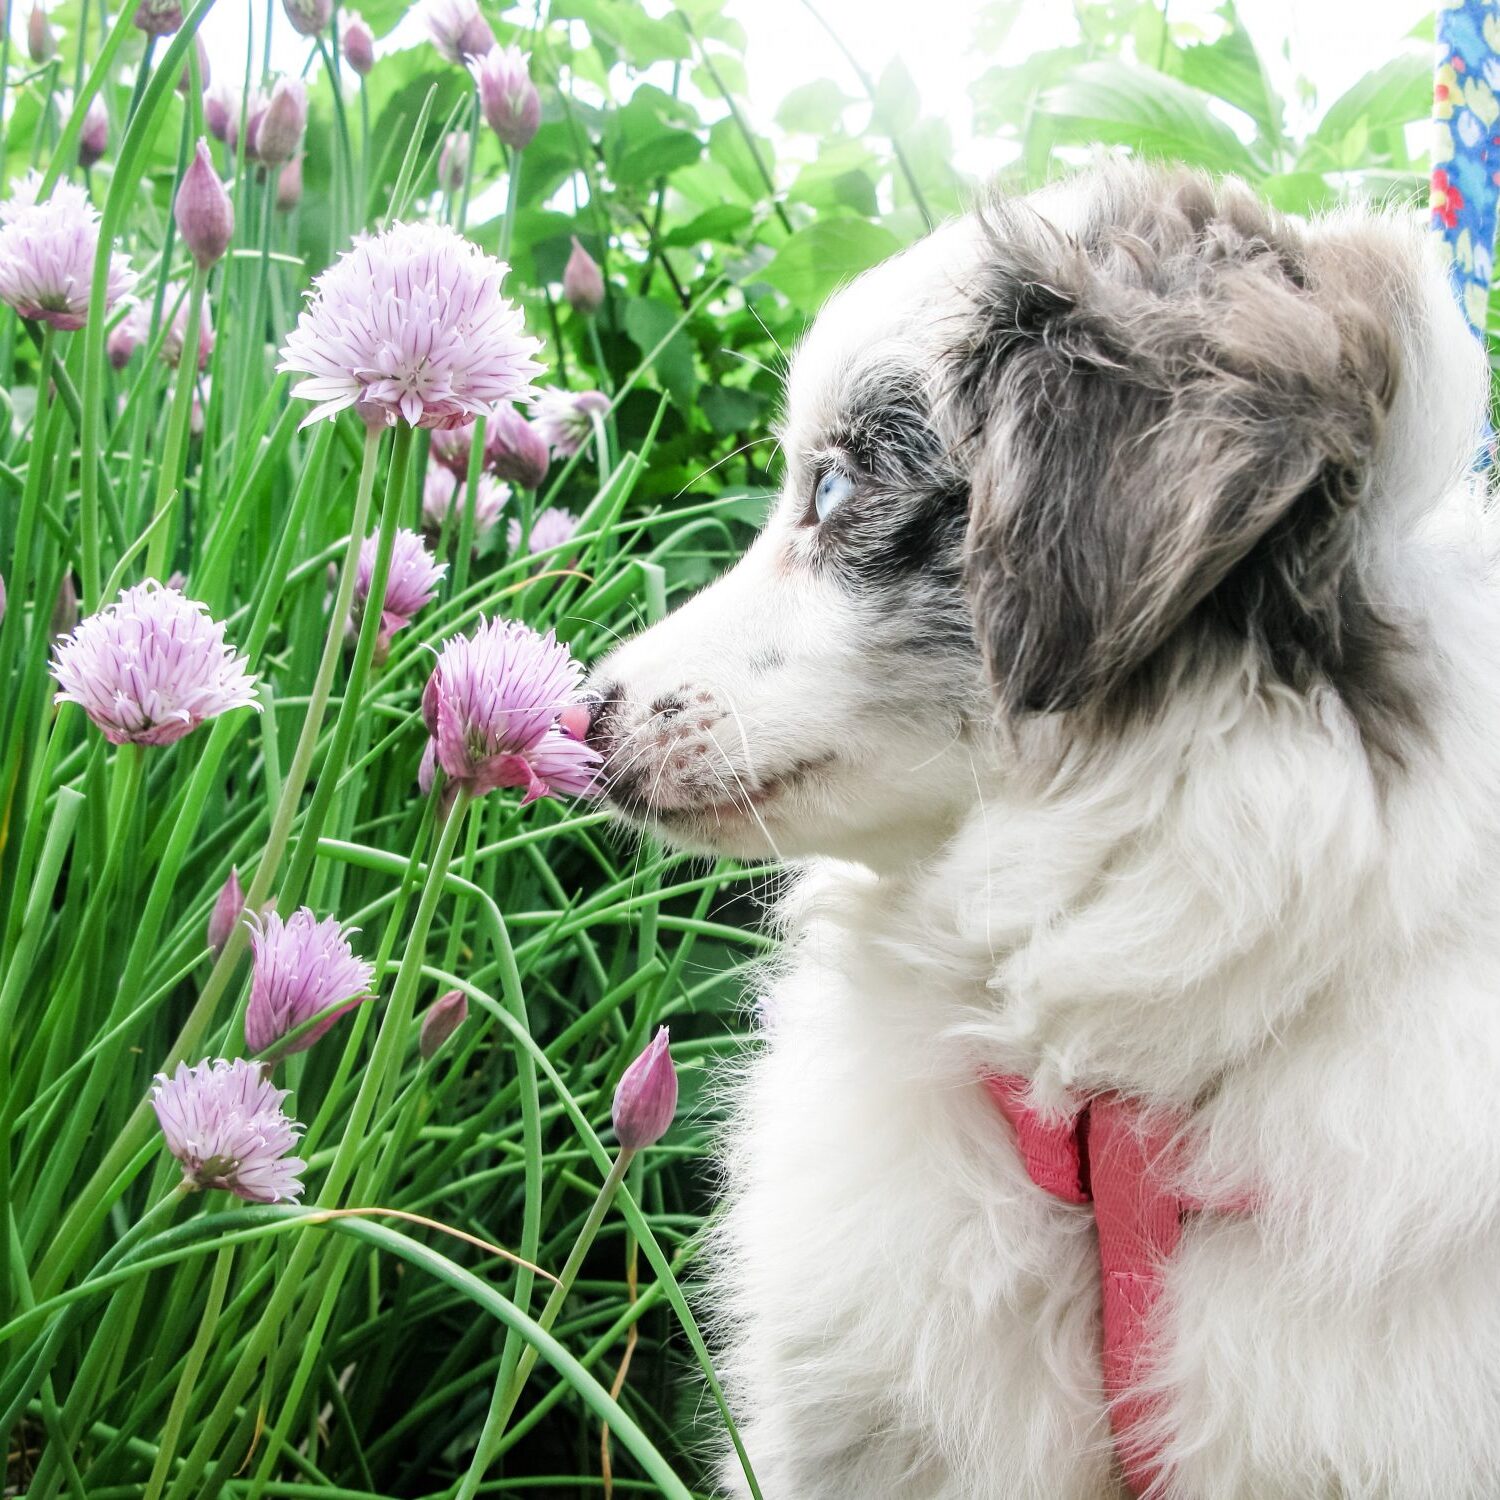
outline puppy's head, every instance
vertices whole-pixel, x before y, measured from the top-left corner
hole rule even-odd
[[[1376,218],[1298,225],[1269,212],[1244,189],[1186,173],[1116,165],[948,226],[846,289],[826,308],[796,356],[788,389],[784,492],[755,545],[729,574],[599,665],[593,729],[618,807],[678,843],[747,855],[827,853],[882,865],[922,851],[950,830],[1028,742],[1020,727],[1039,720],[1095,737],[1127,732],[1207,673],[1237,671],[1254,687],[1334,688],[1373,742],[1397,738],[1407,703],[1398,640],[1372,581],[1402,524],[1429,506],[1465,459],[1483,380],[1479,357],[1412,231]],[[1442,368],[1404,369],[1419,348]]]

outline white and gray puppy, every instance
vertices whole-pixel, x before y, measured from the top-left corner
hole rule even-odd
[[[622,811],[683,846],[803,863],[784,914],[785,952],[764,986],[759,1043],[735,1089],[715,1276],[730,1386],[766,1500],[1097,1500],[1124,1492],[1101,1393],[1099,1283],[1092,1215],[1037,1188],[980,1077],[1024,1075],[1043,1111],[1114,1089],[1188,1118],[1178,1169],[1184,1195],[1254,1210],[1193,1214],[1167,1267],[1142,1381],[1155,1396],[1163,1496],[1214,1500],[1494,1500],[1500,1486],[1500,613],[1493,518],[1469,467],[1482,426],[1487,372],[1415,220],[1355,212],[1307,224],[1271,213],[1244,188],[1178,172],[1112,165],[947,226],[837,295],[796,354],[787,401],[785,490],[761,537],[729,574],[600,665],[594,728]]]

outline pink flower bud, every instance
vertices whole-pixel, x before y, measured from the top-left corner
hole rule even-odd
[[[537,490],[544,481],[549,468],[550,454],[546,438],[513,407],[505,406],[488,420],[485,448],[485,466],[498,478],[526,489]]]
[[[3,576],[4,575],[0,575],[0,624],[3,624],[6,607],[6,593]]]
[[[206,47],[200,34],[194,33],[194,44],[197,57],[200,91],[207,92],[212,80],[212,71]],[[192,82],[191,66],[185,65],[176,86],[177,92],[186,97],[190,90]],[[215,131],[215,135],[222,140],[222,135]],[[205,110],[208,105],[205,98]]]
[[[307,122],[308,104],[306,88],[299,78],[280,78],[276,84],[263,116],[259,120],[252,138],[256,159],[266,166],[280,166],[291,160],[299,149]]]
[[[230,102],[224,94],[216,91],[206,91],[203,100],[204,119],[209,132],[217,139],[229,145],[233,132],[237,131],[237,120],[231,113]]]
[[[663,1025],[650,1044],[622,1075],[614,1096],[612,1116],[616,1134],[622,1148],[634,1151],[654,1144],[665,1134],[674,1116],[678,1098],[678,1081],[669,1051],[669,1030]]]
[[[78,158],[80,166],[86,169],[90,168],[102,158],[108,146],[108,118],[102,96],[96,94],[91,100],[85,115],[79,141]]]
[[[331,0],[282,0],[283,8],[289,22],[299,35],[311,37],[319,33],[328,25],[332,10]]]
[[[303,193],[302,154],[300,152],[282,167],[278,175],[275,199],[276,208],[283,212],[289,212],[299,204]]]
[[[419,1032],[419,1052],[424,1061],[430,1061],[468,1017],[468,1001],[463,991],[455,989],[445,993],[428,1008],[423,1017]]]
[[[471,155],[471,141],[468,132],[452,132],[446,136],[440,154],[438,169],[438,180],[445,193],[453,195],[461,191],[468,172]]]
[[[368,76],[374,65],[374,40],[371,30],[361,17],[354,13],[345,10],[344,14],[343,55],[348,66],[361,77]]]
[[[200,137],[194,157],[180,183],[174,204],[174,216],[184,243],[200,268],[205,270],[221,259],[229,245],[234,230],[234,211],[232,202],[214,168],[207,142]]]
[[[535,137],[540,121],[540,101],[538,93],[529,76],[526,57],[514,46],[503,48],[495,46],[469,65],[479,90],[481,106],[487,122],[503,143],[516,150],[523,149]]]
[[[174,34],[181,26],[183,18],[182,0],[140,0],[133,18],[134,24],[149,35],[160,36]]]
[[[134,313],[132,312],[126,315],[109,334],[106,344],[106,352],[111,365],[116,371],[123,369],[129,362],[138,344],[138,335]]]
[[[76,585],[72,572],[68,570],[63,575],[54,604],[50,627],[52,637],[68,636],[80,622],[80,608]]]
[[[577,236],[573,236],[571,254],[565,268],[562,285],[564,296],[576,312],[586,316],[595,314],[604,302],[605,286],[600,267],[582,246]]]
[[[243,913],[245,905],[245,894],[241,886],[236,868],[232,867],[228,878],[217,897],[207,925],[207,946],[215,958],[221,954]]]
[[[34,0],[27,27],[27,44],[28,56],[33,63],[39,65],[46,63],[57,53],[56,38],[48,21],[47,14],[40,0]]]

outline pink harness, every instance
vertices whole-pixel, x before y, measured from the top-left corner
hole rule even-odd
[[[1127,1482],[1135,1494],[1144,1496],[1161,1477],[1160,1452],[1141,1432],[1156,1403],[1131,1391],[1134,1374],[1147,1342],[1150,1316],[1162,1290],[1164,1266],[1180,1242],[1184,1215],[1206,1205],[1184,1196],[1171,1184],[1172,1144],[1183,1120],[1156,1109],[1148,1114],[1139,1101],[1110,1091],[1091,1098],[1070,1117],[1044,1116],[1028,1104],[1029,1080],[1015,1075],[986,1075],[982,1082],[1013,1129],[1026,1171],[1038,1187],[1073,1205],[1092,1201],[1099,1247],[1102,1303],[1102,1373],[1115,1447]],[[1244,1212],[1248,1204],[1215,1205]]]

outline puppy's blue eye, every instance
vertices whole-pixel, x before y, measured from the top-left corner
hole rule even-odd
[[[831,514],[853,494],[855,486],[850,477],[835,468],[824,474],[818,482],[814,494],[814,511],[819,522],[826,521]]]

